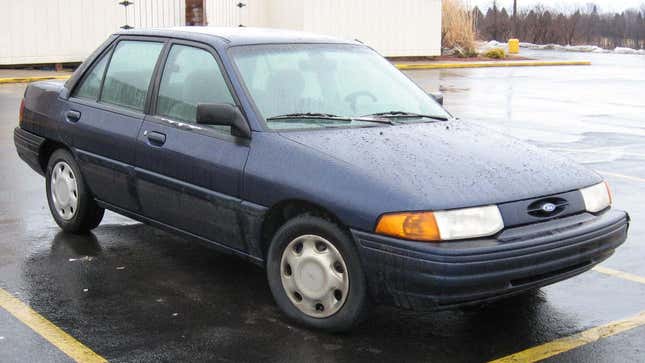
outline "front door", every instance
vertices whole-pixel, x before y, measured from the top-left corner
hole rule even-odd
[[[98,59],[73,92],[64,115],[66,119],[65,126],[68,130],[63,134],[70,135],[70,143],[74,148],[84,177],[88,186],[96,198],[121,208],[135,211],[139,209],[133,182],[136,140],[144,115],[144,110],[153,73],[164,43],[152,41],[139,41],[123,39],[109,49]]]
[[[196,125],[196,108],[198,103],[235,103],[215,54],[212,50],[198,45],[182,42],[171,45],[158,85],[151,115],[145,118],[138,137],[136,163],[137,189],[144,216],[181,230],[239,250],[245,250],[239,216],[240,202],[238,196],[244,165],[249,152],[248,141],[232,136],[228,127]]]

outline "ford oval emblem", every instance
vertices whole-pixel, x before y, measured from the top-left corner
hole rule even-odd
[[[545,213],[550,213],[556,210],[556,205],[552,203],[547,203],[549,202],[545,203],[541,206],[542,211],[547,212]]]

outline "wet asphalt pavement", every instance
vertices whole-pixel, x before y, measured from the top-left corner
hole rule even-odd
[[[645,311],[645,285],[593,271],[529,294],[474,309],[426,313],[415,313],[384,307],[375,308],[368,321],[348,334],[332,335],[301,329],[284,319],[273,302],[262,270],[249,264],[109,212],[100,227],[88,236],[62,234],[48,212],[44,189],[44,180],[18,159],[11,138],[24,85],[0,85],[0,286],[100,355],[112,361],[424,361],[462,362],[487,361]],[[595,65],[587,67],[495,68],[410,72],[412,77],[430,91],[440,87],[445,94],[447,109],[463,119],[476,120],[500,131],[563,154],[605,175],[613,188],[615,207],[629,211],[633,219],[628,241],[603,266],[644,277],[645,186],[645,56],[539,52],[540,57],[590,59]],[[0,307],[0,362],[48,361],[70,361],[67,356]],[[645,326],[554,356],[550,361],[645,361]]]

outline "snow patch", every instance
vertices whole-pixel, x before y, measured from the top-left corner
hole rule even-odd
[[[573,52],[596,53],[603,53],[626,54],[632,54],[645,55],[645,49],[638,50],[630,48],[622,47],[618,47],[613,50],[604,49],[600,47],[592,45],[574,45],[576,46],[568,45],[564,46],[556,44],[537,44],[525,42],[521,42],[520,47],[529,49],[538,50],[553,50]]]
[[[507,43],[503,43],[495,40],[490,40],[492,41],[485,42],[478,45],[477,50],[479,53],[483,53],[491,49],[499,48],[504,49],[506,53],[508,51],[508,47]]]
[[[614,53],[619,54],[638,54],[638,50],[630,48],[622,47],[618,47],[614,49]]]

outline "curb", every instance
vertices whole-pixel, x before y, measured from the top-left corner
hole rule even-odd
[[[401,70],[414,70],[437,69],[468,68],[479,68],[502,67],[526,67],[549,66],[570,66],[591,65],[591,61],[514,61],[510,62],[486,62],[454,63],[440,63],[434,64],[430,63],[416,64],[395,64],[396,67]]]
[[[4,78],[0,78],[0,84],[25,83],[26,83],[44,80],[53,80],[51,79],[65,80],[71,77],[71,75],[67,75],[65,76],[49,76],[27,77],[18,77]]]

